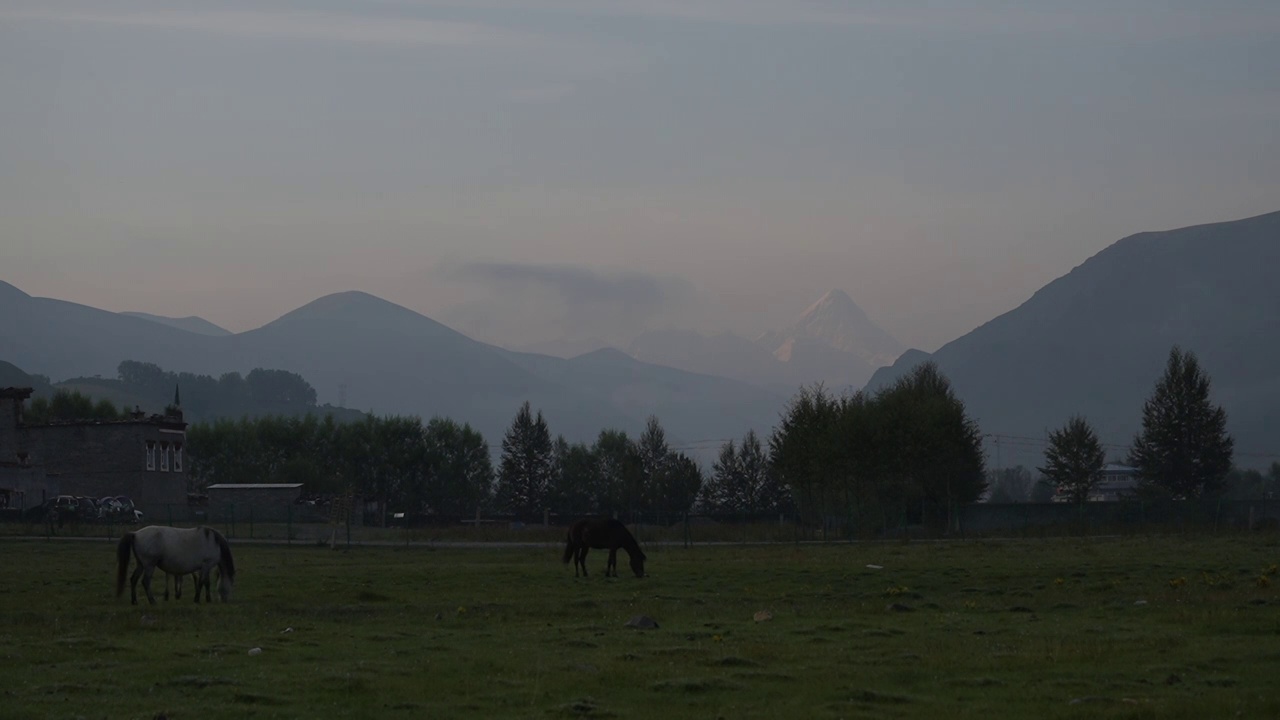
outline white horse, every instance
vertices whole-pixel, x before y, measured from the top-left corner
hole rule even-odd
[[[183,580],[183,575],[166,575],[163,598],[167,601],[170,596],[169,589],[171,584],[174,588],[173,599],[181,599]],[[198,572],[192,574],[194,582],[199,580]]]
[[[125,533],[117,547],[118,570],[117,579],[117,596],[122,594],[131,554],[137,559],[137,566],[131,577],[131,598],[133,604],[137,604],[137,584],[141,577],[149,603],[157,604],[150,587],[154,570],[158,568],[164,573],[178,577],[191,573],[196,573],[196,602],[199,602],[200,590],[204,589],[206,601],[210,601],[210,573],[215,566],[219,569],[219,595],[224,602],[230,600],[235,574],[234,564],[229,543],[218,531],[207,527],[184,529],[161,526],[149,526],[133,532]]]

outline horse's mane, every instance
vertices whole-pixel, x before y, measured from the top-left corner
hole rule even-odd
[[[617,533],[620,539],[620,545],[630,553],[638,553],[642,559],[645,557],[635,538],[621,521],[611,518],[607,521],[612,530]]]

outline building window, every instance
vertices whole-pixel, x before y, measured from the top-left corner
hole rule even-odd
[[[146,446],[147,446],[146,455],[146,469],[149,471],[154,471],[156,466],[155,459],[155,443],[152,441],[147,441]]]
[[[160,471],[165,472],[169,471],[170,463],[170,445],[167,443],[161,443],[160,462]]]
[[[182,444],[179,443],[174,445],[174,453],[173,470],[176,472],[182,472]]]

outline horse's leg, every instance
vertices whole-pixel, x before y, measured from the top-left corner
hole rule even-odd
[[[606,571],[606,576],[617,577],[616,566],[617,548],[611,548],[609,554]]]
[[[577,576],[577,567],[580,565],[582,569],[582,577],[588,577],[587,567],[585,561],[590,548],[584,544],[578,549],[575,561],[575,576]]]
[[[150,604],[154,605],[157,604],[151,589],[152,578],[155,568],[154,566],[146,568],[143,574],[142,581],[145,592]]]
[[[206,603],[207,602],[211,603],[210,590],[212,582],[212,569],[210,568],[202,571],[200,576],[203,582]]]
[[[138,601],[137,598],[137,585],[144,572],[144,567],[140,561],[131,576],[131,604],[136,605]]]

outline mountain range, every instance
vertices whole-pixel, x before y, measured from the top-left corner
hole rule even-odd
[[[479,342],[411,310],[358,291],[324,296],[253,331],[224,335],[208,334],[149,317],[112,312],[54,299],[32,297],[12,285],[0,281],[0,358],[28,372],[58,379],[114,375],[121,360],[153,362],[168,370],[217,376],[230,370],[245,373],[256,367],[288,370],[302,375],[316,388],[322,403],[344,399],[347,406],[383,414],[438,415],[473,424],[496,447],[521,404],[526,401],[543,412],[553,432],[575,441],[591,441],[603,428],[620,429],[637,436],[650,415],[657,416],[674,444],[739,437],[750,429],[767,434],[785,403],[784,396],[737,381],[644,363],[616,350],[601,350],[570,359],[509,351]]]
[[[1280,212],[1245,219],[1125,237],[1041,289],[1023,304],[930,353],[902,349],[841,291],[829,292],[787,327],[750,339],[729,333],[707,336],[674,329],[644,333],[623,350],[600,349],[567,359],[480,343],[421,314],[358,291],[324,296],[252,331],[231,334],[197,318],[176,319],[132,313],[114,313],[55,299],[33,297],[0,281],[0,360],[56,380],[97,374],[113,378],[122,359],[153,362],[168,370],[214,375],[260,367],[298,372],[316,387],[321,401],[386,414],[442,415],[473,424],[495,447],[523,401],[543,411],[554,433],[589,442],[604,427],[639,433],[648,415],[658,416],[673,443],[712,448],[751,429],[767,435],[799,385],[822,380],[835,393],[865,385],[874,393],[924,361],[936,362],[985,433],[1043,450],[1043,435],[1081,413],[1095,426],[1114,459],[1139,430],[1141,411],[1174,344],[1195,353],[1213,381],[1213,400],[1226,408],[1241,466],[1263,466],[1280,457],[1280,297],[1273,275],[1280,262]]]
[[[1118,456],[1140,428],[1142,407],[1163,372],[1171,348],[1176,345],[1195,354],[1212,381],[1212,400],[1227,409],[1229,429],[1236,439],[1238,465],[1259,467],[1280,459],[1280,299],[1274,273],[1280,266],[1280,212],[1245,219],[1134,235],[1118,241],[1044,287],[1023,304],[929,354],[913,349],[873,376],[867,390],[882,389],[923,361],[932,360],[949,379],[985,433],[1038,437],[1065,424],[1072,414],[1083,414]]]

